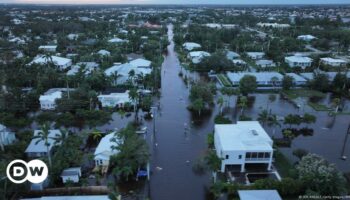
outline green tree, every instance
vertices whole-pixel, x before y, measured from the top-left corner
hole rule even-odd
[[[222,115],[222,109],[224,102],[224,100],[222,96],[220,96],[217,101],[218,106],[219,104],[220,110],[220,115]]]
[[[48,159],[50,168],[52,167],[52,163],[51,158],[50,148],[49,148],[51,144],[50,144],[49,140],[52,139],[56,139],[49,137],[49,135],[50,125],[48,123],[44,123],[40,128],[41,130],[36,134],[38,135],[32,136],[34,137],[32,138],[37,140],[35,144],[36,145],[40,142],[44,142],[45,147],[46,145],[47,155]]]
[[[196,99],[192,104],[192,109],[193,109],[198,112],[199,115],[201,115],[201,112],[205,107],[203,100],[200,98],[198,99]]]
[[[265,126],[265,124],[269,119],[269,114],[267,110],[264,110],[258,114],[258,121],[262,122],[262,125]]]
[[[250,93],[254,93],[257,88],[257,86],[256,77],[251,75],[245,75],[239,82],[239,89],[242,94],[246,96],[247,95]]]
[[[239,98],[238,107],[242,108],[241,109],[241,115],[243,115],[245,107],[246,109],[248,105],[248,98],[245,96],[240,96]]]
[[[305,113],[303,117],[302,118],[303,123],[309,124],[317,122],[316,121],[316,116],[306,113]]]
[[[294,78],[290,76],[287,75],[283,77],[282,82],[282,87],[284,90],[288,90],[293,87]]]

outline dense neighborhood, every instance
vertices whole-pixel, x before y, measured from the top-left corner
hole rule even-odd
[[[344,200],[350,193],[350,87],[350,5],[300,6],[159,6],[76,6],[12,5],[0,5],[0,199],[39,199],[43,200],[62,199],[72,200],[139,199],[237,199],[245,200],[262,199],[323,199],[329,196]],[[41,183],[12,183],[6,176],[7,166],[14,159],[26,160],[40,159],[48,166],[49,176]]]

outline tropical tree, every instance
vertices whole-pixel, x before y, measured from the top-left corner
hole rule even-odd
[[[273,135],[275,135],[276,127],[277,126],[281,127],[281,125],[278,120],[276,115],[274,114],[273,114],[269,116],[269,119],[268,124],[271,126],[273,126]]]
[[[138,118],[137,113],[138,110],[136,109],[138,108],[139,94],[137,90],[138,89],[134,87],[130,89],[129,92],[129,97],[132,102],[133,102],[135,115],[135,120],[137,121]]]
[[[220,110],[220,115],[222,115],[222,109],[224,102],[224,100],[222,96],[220,96],[217,101],[218,106],[219,104]]]
[[[341,101],[340,98],[335,98],[332,100],[332,104],[334,108],[334,112],[337,113],[338,112]]]
[[[40,142],[44,142],[45,147],[46,145],[47,151],[47,155],[49,163],[50,169],[52,166],[52,164],[50,150],[50,145],[51,145],[49,141],[51,139],[56,139],[49,136],[50,130],[50,125],[48,123],[44,123],[40,128],[41,130],[31,139],[35,139],[36,140],[35,145],[36,145]]]
[[[251,75],[246,75],[242,77],[239,82],[239,89],[241,93],[245,96],[246,96],[250,93],[254,92],[257,88],[257,86],[256,77]]]
[[[269,114],[267,110],[263,110],[262,112],[258,114],[258,121],[262,122],[263,126],[265,126],[265,124],[269,119]]]
[[[292,125],[300,125],[301,121],[302,120],[300,116],[298,115],[288,114],[290,115],[285,116],[284,120],[284,124],[289,124],[291,128]]]
[[[316,121],[316,116],[306,113],[305,113],[303,117],[302,116],[302,121],[307,124],[315,123]]]
[[[239,99],[238,105],[241,109],[241,115],[243,115],[244,110],[248,105],[248,98],[245,96],[240,96]]]
[[[290,76],[287,75],[283,77],[282,82],[282,87],[284,90],[288,90],[293,87],[294,78]]]
[[[192,104],[192,109],[193,109],[198,112],[199,115],[201,115],[201,111],[203,110],[205,106],[203,100],[204,99],[198,98],[200,99],[196,99]]]

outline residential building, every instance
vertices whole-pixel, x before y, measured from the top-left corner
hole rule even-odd
[[[78,196],[74,195],[76,196],[44,196],[36,198],[23,198],[20,200],[109,200],[111,199],[107,196],[109,195],[94,195]]]
[[[71,59],[55,56],[53,56],[47,57],[43,55],[38,55],[33,61],[29,63],[29,65],[33,64],[46,65],[50,63],[51,63],[55,65],[61,69],[61,70],[65,70],[66,69],[72,65],[72,61]]]
[[[313,40],[317,38],[316,37],[311,35],[301,35],[296,38],[300,40],[307,41],[308,42]]]
[[[271,85],[280,85],[283,78],[283,77],[280,73],[274,72],[240,72],[238,73],[228,72],[227,75],[233,85],[239,85],[240,80],[246,75],[248,75],[255,76],[258,85],[266,86]]]
[[[113,140],[117,140],[117,137],[114,135],[117,133],[113,132],[103,137],[97,147],[94,153],[94,157],[95,163],[96,166],[100,166],[107,167],[109,164],[110,157],[118,153],[118,152],[119,151],[114,148],[113,147],[117,145],[117,143],[112,141]]]
[[[54,138],[56,138],[61,135],[61,131],[57,129],[52,129],[54,130],[49,130],[48,139],[48,143],[46,146],[45,141],[43,141],[38,138],[32,139],[30,143],[27,147],[25,151],[26,155],[31,158],[34,158],[47,156],[48,153],[51,153],[52,149],[55,145],[59,145]],[[35,130],[33,136],[38,136],[38,134],[43,130]]]
[[[241,56],[237,53],[232,51],[227,51],[226,54],[226,58],[230,60],[233,60],[238,58]]]
[[[258,24],[257,22],[257,26],[261,27],[274,28],[281,28],[281,29],[285,28],[289,28],[290,26],[289,24],[285,24],[271,23],[263,23],[259,22]]]
[[[60,176],[61,176],[63,184],[64,183],[71,182],[76,183],[80,182],[79,181],[80,176],[81,178],[81,167],[75,167],[71,168],[68,168],[63,170]]]
[[[201,45],[197,43],[191,42],[186,42],[181,46],[184,46],[182,47],[188,51],[191,51],[198,48],[201,48]]]
[[[16,140],[16,138],[15,133],[10,131],[8,128],[1,124],[0,125],[0,146],[5,146],[13,144]]]
[[[56,52],[57,46],[58,45],[41,45],[43,46],[39,46],[39,50],[41,50],[47,52]]]
[[[326,65],[328,65],[334,67],[344,66],[348,63],[345,60],[341,59],[336,59],[328,57],[324,57],[326,58],[322,58],[321,57],[320,62]]]
[[[146,75],[151,74],[152,70],[150,67],[146,67],[148,65],[148,61],[147,63],[142,61],[143,60],[139,60],[135,61],[134,59],[134,63],[132,60],[131,62],[118,65],[118,64],[111,67],[105,70],[105,74],[108,76],[115,76],[115,80],[116,84],[124,84],[129,80],[130,76],[130,71],[134,70],[135,75],[141,75],[145,76]],[[146,66],[142,66],[142,65],[146,65]]]
[[[98,99],[101,103],[102,107],[108,107],[113,108],[118,107],[116,108],[121,108],[125,106],[125,104],[129,104],[132,105],[132,102],[129,95],[129,91],[127,89],[125,92],[113,93],[106,94],[102,94],[98,96]]]
[[[101,50],[100,50],[96,53],[102,56],[109,56],[112,54],[108,51],[103,49]]]
[[[40,106],[42,110],[54,110],[56,107],[56,100],[62,98],[62,88],[54,88],[49,90],[42,95],[41,94],[39,98],[40,104]]]
[[[282,200],[282,199],[277,190],[238,190],[238,193],[240,200]]]
[[[258,59],[262,59],[265,55],[265,53],[263,52],[247,52],[247,56],[252,59],[257,60]]]
[[[190,58],[192,62],[192,63],[197,64],[201,62],[203,58],[208,57],[212,54],[209,53],[204,51],[191,51],[193,52],[189,52],[187,56],[189,60]]]
[[[260,59],[262,60],[257,60],[256,63],[256,65],[263,68],[272,67],[276,67],[276,65],[272,60]]]
[[[312,59],[308,57],[300,56],[288,56],[290,57],[285,57],[285,62],[291,67],[302,67],[300,68],[305,69],[306,67],[310,67],[312,63]]]
[[[286,73],[286,76],[289,76],[293,78],[293,84],[297,86],[299,86],[306,85],[307,81],[305,78],[297,74],[293,73]]]
[[[136,58],[138,59],[135,59],[129,62],[129,63],[135,67],[140,68],[149,68],[150,70],[151,65],[151,61],[141,58]]]
[[[80,62],[75,65],[74,64],[71,68],[66,74],[70,76],[76,75],[79,71],[79,70],[83,70],[82,71],[86,76],[91,74],[94,70],[95,71],[99,69],[99,64],[95,62]]]
[[[119,44],[128,42],[128,40],[121,39],[116,37],[117,38],[113,38],[107,41],[110,43],[115,43]]]
[[[235,124],[216,124],[214,130],[214,143],[217,156],[222,159],[221,163],[221,167],[220,171],[225,172],[228,168],[235,167],[240,167],[240,172],[245,172],[245,165],[263,164],[267,164],[267,170],[271,170],[272,161],[273,155],[273,141],[265,131],[258,121],[239,121]]]

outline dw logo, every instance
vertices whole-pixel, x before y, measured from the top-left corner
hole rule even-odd
[[[48,168],[46,164],[43,161],[39,160],[31,160],[30,162],[26,163],[25,161],[21,160],[13,160],[7,167],[6,172],[8,179],[14,183],[19,184],[24,182],[27,180],[32,183],[40,183],[44,181],[47,178],[48,174]]]

